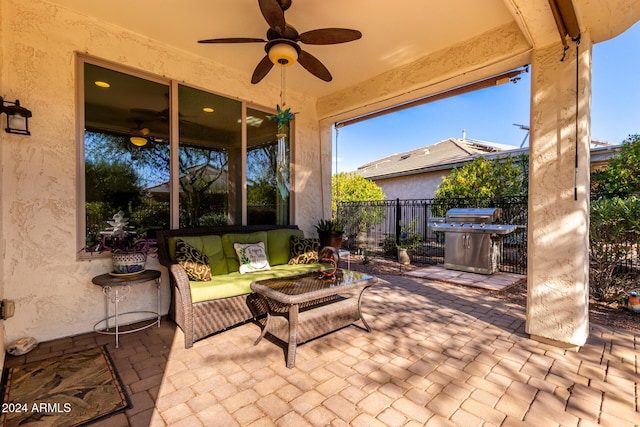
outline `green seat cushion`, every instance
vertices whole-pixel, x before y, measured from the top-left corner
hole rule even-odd
[[[191,236],[173,237],[169,238],[169,255],[172,261],[176,263],[176,246],[177,240],[182,240],[208,257],[212,275],[223,275],[229,272],[223,249],[222,240],[220,236],[216,235],[206,235],[202,236]]]
[[[227,266],[227,271],[231,273],[239,271],[239,263],[233,243],[239,243],[243,244],[264,242],[265,252],[269,254],[269,247],[267,239],[267,234],[264,230],[259,232],[247,233],[234,233],[224,234],[222,237],[222,246]]]
[[[241,274],[237,271],[225,275],[213,276],[211,280],[206,282],[196,281],[190,281],[191,295],[193,303],[225,298],[252,293],[250,286],[251,282],[264,279],[280,277],[314,271],[324,268],[328,268],[327,264],[318,264],[276,265],[271,270],[245,274]]]
[[[278,229],[267,231],[268,243],[268,253],[269,262],[271,266],[283,264],[287,264],[290,258],[290,247],[291,237],[294,236],[299,238],[303,238],[304,234],[302,230],[290,229]]]

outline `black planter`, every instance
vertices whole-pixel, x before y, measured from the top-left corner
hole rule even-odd
[[[340,250],[344,237],[344,231],[337,232],[318,232],[320,243],[320,247],[329,246],[333,247],[337,250]]]

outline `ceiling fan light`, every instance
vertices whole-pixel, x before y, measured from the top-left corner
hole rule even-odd
[[[274,45],[269,49],[268,56],[272,63],[276,65],[287,66],[294,65],[298,58],[298,53],[296,49],[289,44],[285,43],[279,43]]]
[[[133,136],[135,137],[130,137],[130,142],[135,145],[141,147],[147,144],[147,138],[141,137],[137,137]]]

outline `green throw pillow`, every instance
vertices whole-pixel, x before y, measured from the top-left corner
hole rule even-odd
[[[300,264],[310,264],[319,262],[318,252],[319,246],[319,240],[314,238],[301,238],[293,235],[290,240],[290,258],[288,263],[289,265]]]
[[[211,271],[208,258],[206,255],[182,240],[177,240],[176,245],[176,260],[185,270],[190,280],[197,281],[207,281],[211,280]]]
[[[245,244],[237,243],[233,244],[235,250],[238,257],[239,265],[239,273],[242,274],[259,271],[271,270],[271,268],[266,254],[265,247],[263,242],[256,243],[249,243]]]

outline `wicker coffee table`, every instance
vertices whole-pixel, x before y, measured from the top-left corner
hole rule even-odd
[[[298,344],[344,327],[361,320],[366,330],[371,330],[362,315],[360,308],[362,296],[365,290],[377,282],[377,278],[363,273],[339,269],[333,279],[325,278],[318,272],[257,281],[251,283],[251,289],[266,301],[268,309],[267,319],[261,334],[253,345],[257,345],[267,333],[286,343],[287,348],[286,364],[288,368],[294,368],[296,349]]]

